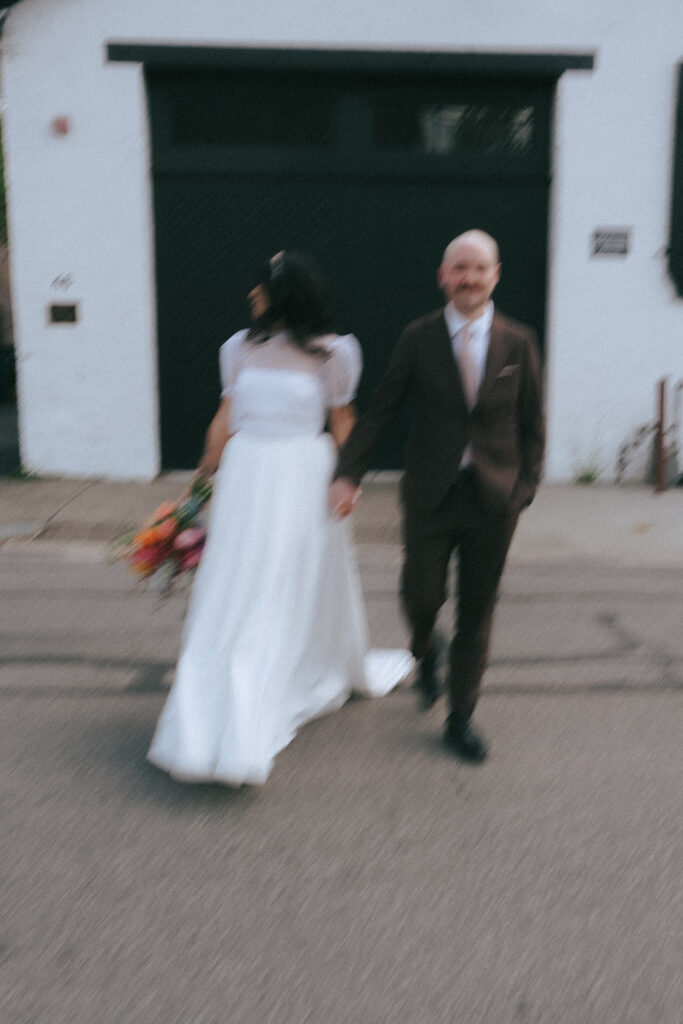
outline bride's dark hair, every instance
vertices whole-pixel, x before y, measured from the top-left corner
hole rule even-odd
[[[266,312],[253,323],[248,336],[256,341],[262,340],[274,322],[283,321],[293,340],[304,349],[315,350],[314,339],[333,330],[327,289],[323,277],[314,262],[302,252],[282,251],[274,255],[259,268],[253,282],[264,287],[268,295],[270,305]]]

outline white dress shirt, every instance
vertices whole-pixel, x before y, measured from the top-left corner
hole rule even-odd
[[[462,329],[468,324],[472,335],[469,344],[477,365],[478,386],[480,386],[484,375],[494,309],[493,303],[489,302],[483,314],[475,320],[470,321],[456,310],[450,301],[445,308],[444,315],[453,350],[454,357],[458,365],[459,345]],[[461,469],[469,465],[472,460],[471,446],[467,445],[459,465]]]
[[[494,307],[491,301],[482,315],[474,320],[470,321],[456,310],[450,301],[445,308],[444,315],[454,354],[457,363],[460,338],[460,332],[465,325],[469,324],[472,335],[470,346],[477,363],[478,377],[478,383],[480,387],[483,378],[488,350],[491,326],[493,317]]]

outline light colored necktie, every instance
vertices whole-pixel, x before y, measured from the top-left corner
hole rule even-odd
[[[458,362],[465,395],[470,409],[475,405],[479,387],[479,374],[477,361],[473,349],[473,332],[471,326],[468,322],[460,329],[458,351]]]

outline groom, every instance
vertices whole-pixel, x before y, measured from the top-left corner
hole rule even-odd
[[[486,663],[498,586],[519,514],[532,500],[540,477],[544,447],[541,375],[533,331],[494,310],[491,297],[501,274],[496,240],[480,230],[470,230],[454,239],[446,249],[437,275],[447,306],[411,323],[402,334],[389,365],[368,406],[342,448],[331,492],[331,505],[342,518],[353,510],[363,475],[375,447],[406,395],[413,395],[414,411],[407,444],[402,491],[404,514],[404,556],[401,596],[412,635],[411,649],[418,662],[417,686],[423,710],[432,706],[439,695],[439,643],[434,631],[437,615],[446,598],[447,572],[454,551],[458,555],[457,628],[450,646],[448,685],[450,712],[443,737],[447,750],[462,759],[477,762],[486,758],[487,746],[471,721]]]

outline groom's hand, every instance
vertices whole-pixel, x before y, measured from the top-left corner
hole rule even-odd
[[[332,513],[336,516],[341,519],[346,517],[352,513],[359,498],[361,493],[361,487],[345,477],[341,477],[334,480],[330,487],[330,491],[329,502]]]

